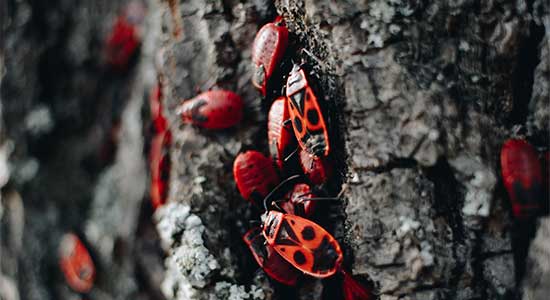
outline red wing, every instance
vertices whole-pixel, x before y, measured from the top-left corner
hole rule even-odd
[[[338,269],[342,261],[342,252],[338,243],[329,233],[320,226],[313,222],[304,218],[292,215],[285,214],[282,220],[273,245],[274,249],[286,260],[301,271],[317,278],[325,278],[333,275]]]
[[[310,87],[307,87],[305,94],[305,109],[303,115],[307,130],[312,135],[306,143],[305,148],[308,152],[317,156],[327,156],[329,152],[329,140],[327,127],[321,110],[317,98]]]
[[[295,135],[298,142],[301,148],[305,149],[306,146],[305,141],[308,137],[306,135],[306,128],[304,124],[305,120],[304,120],[298,105],[301,100],[303,96],[303,92],[299,92],[289,97],[287,103],[290,118]]]

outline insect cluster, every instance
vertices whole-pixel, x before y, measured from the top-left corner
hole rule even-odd
[[[274,99],[268,112],[267,133],[269,148],[269,158],[256,150],[249,150],[238,155],[234,161],[233,172],[237,187],[243,198],[253,205],[265,209],[260,226],[249,229],[243,237],[257,263],[270,278],[285,285],[295,286],[304,275],[319,278],[327,278],[339,273],[343,274],[343,299],[349,300],[370,299],[370,291],[343,270],[343,253],[339,243],[330,233],[312,219],[320,200],[338,200],[338,198],[322,197],[324,193],[322,187],[332,175],[332,166],[329,159],[330,152],[329,131],[319,102],[318,91],[314,90],[303,66],[295,64],[286,79],[282,95]],[[288,43],[289,33],[282,17],[277,17],[274,22],[264,25],[257,34],[252,47],[252,60],[254,67],[253,84],[269,102],[268,87],[278,78],[273,78],[285,53]],[[297,174],[291,175],[297,166],[301,171]],[[288,176],[283,181],[280,174]],[[270,198],[275,196],[279,197],[275,200]]]

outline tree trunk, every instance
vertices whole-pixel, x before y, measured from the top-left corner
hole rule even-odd
[[[343,192],[341,201],[323,204],[315,220],[333,234],[344,249],[344,268],[372,289],[378,299],[545,299],[550,286],[549,218],[520,221],[512,218],[508,197],[500,179],[499,148],[508,137],[525,137],[541,151],[550,149],[550,6],[547,1],[498,1],[306,0],[254,1],[148,0],[141,52],[134,65],[124,74],[106,72],[101,62],[101,48],[116,12],[127,1],[53,1],[49,4],[12,0],[0,5],[0,15],[4,20],[0,58],[1,91],[3,127],[0,141],[0,172],[4,156],[14,167],[3,191],[0,212],[2,228],[0,290],[1,299],[74,299],[57,268],[57,246],[62,233],[74,229],[86,240],[98,265],[98,279],[90,299],[284,299],[341,299],[341,277],[322,280],[305,277],[295,289],[275,284],[260,271],[241,238],[252,220],[259,220],[262,211],[242,199],[234,183],[232,168],[235,155],[250,148],[267,153],[266,115],[273,96],[279,93],[292,62],[306,65],[310,81],[316,85],[329,126],[334,176],[324,189],[331,197]],[[168,117],[172,136],[169,202],[153,214],[148,200],[146,155],[150,138],[146,98],[158,75],[163,87],[164,114]],[[176,106],[203,90],[224,88],[237,92],[245,102],[245,120],[234,129],[215,132],[180,123]],[[281,14],[290,30],[290,45],[265,100],[252,85],[251,44],[259,27]],[[105,164],[98,155],[110,133],[119,123],[121,132],[114,158]]]

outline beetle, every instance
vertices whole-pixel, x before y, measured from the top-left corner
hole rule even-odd
[[[284,202],[280,206],[283,210],[290,214],[292,214],[308,218],[312,216],[316,205],[315,200],[316,196],[309,185],[302,183],[298,183],[289,191],[285,197]]]
[[[285,97],[278,97],[272,104],[268,114],[267,133],[268,135],[269,149],[271,156],[281,170],[282,169],[285,158],[293,152],[291,151],[295,148],[296,140],[289,122],[284,122],[289,119],[289,114],[286,102],[287,101]]]
[[[311,183],[315,185],[320,185],[326,182],[331,175],[333,169],[328,157],[319,157],[313,156],[306,151],[302,149],[299,154],[300,165],[304,173]]]
[[[511,202],[513,215],[517,218],[527,218],[538,214],[540,209],[540,204],[544,198],[542,173],[540,163],[537,157],[536,149],[523,139],[509,139],[503,144],[500,157],[503,181]]]
[[[166,203],[168,192],[169,180],[171,164],[170,156],[168,150],[170,146],[172,137],[170,131],[166,131],[165,133],[155,135],[151,144],[150,158],[151,178],[151,184],[150,191],[151,201],[154,209]]]
[[[191,99],[183,101],[177,111],[181,116],[183,122],[208,129],[225,129],[236,125],[243,119],[243,103],[241,97],[232,91],[226,90],[213,90],[202,93]]]
[[[74,291],[81,293],[86,293],[90,291],[94,285],[95,275],[95,266],[88,251],[76,234],[72,233],[67,233],[62,236],[59,248],[59,261],[60,267],[67,283]]]
[[[275,69],[281,60],[288,45],[288,37],[289,33],[282,17],[278,16],[274,22],[265,24],[258,32],[253,43],[251,56],[255,67],[252,79],[252,82],[255,87],[259,89],[262,95],[266,96],[266,90],[267,82],[273,74]]]
[[[295,286],[302,273],[300,272],[285,260],[270,246],[265,244],[265,240],[260,227],[254,227],[247,232],[243,237],[244,242],[249,248],[252,253],[254,258],[259,265],[269,277],[283,284],[290,286]]]
[[[234,178],[239,191],[244,199],[257,204],[279,183],[279,177],[271,160],[258,151],[251,150],[239,154],[234,161],[233,170]]]
[[[153,127],[157,133],[164,132],[167,128],[167,121],[163,114],[162,107],[163,96],[162,93],[162,87],[160,81],[152,88],[150,95],[149,100],[151,114],[151,118],[153,125]]]
[[[289,107],[289,112],[295,135],[300,146],[311,155],[320,157],[328,155],[330,150],[329,137],[327,127],[316,95],[310,85],[303,69],[295,63],[288,77],[286,87],[287,104]]]

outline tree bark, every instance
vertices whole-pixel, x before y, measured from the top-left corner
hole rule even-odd
[[[545,1],[508,1],[302,0],[254,1],[148,0],[141,52],[135,64],[124,74],[107,74],[101,67],[101,48],[116,13],[127,1],[53,1],[48,5],[27,1],[10,1],[0,5],[3,20],[0,65],[2,116],[4,125],[0,139],[0,167],[4,156],[14,167],[3,191],[0,213],[2,227],[0,293],[1,299],[75,299],[76,295],[67,288],[57,268],[56,252],[60,235],[68,230],[78,230],[93,252],[99,269],[96,287],[88,298],[102,299],[340,299],[341,279],[303,279],[295,289],[274,284],[259,270],[241,238],[251,220],[259,220],[262,211],[241,198],[233,180],[232,165],[237,153],[251,148],[267,153],[266,116],[271,98],[279,92],[292,63],[305,63],[330,125],[331,151],[335,172],[325,191],[333,196],[343,191],[342,201],[323,205],[315,221],[330,231],[344,248],[344,267],[371,288],[378,299],[545,299],[549,288],[549,217],[521,222],[512,218],[509,201],[500,179],[499,154],[503,140],[512,137],[528,138],[540,151],[550,149],[550,5]],[[163,88],[164,114],[168,117],[173,139],[170,154],[172,163],[168,203],[150,216],[146,156],[149,138],[146,96],[159,75]],[[180,102],[210,88],[235,90],[245,101],[245,119],[235,129],[214,132],[182,124],[176,110]],[[251,44],[259,27],[281,14],[290,30],[290,45],[266,100],[252,86]],[[104,166],[96,155],[115,123],[118,119],[122,134],[113,160]],[[150,218],[155,221],[158,238],[153,230]]]

